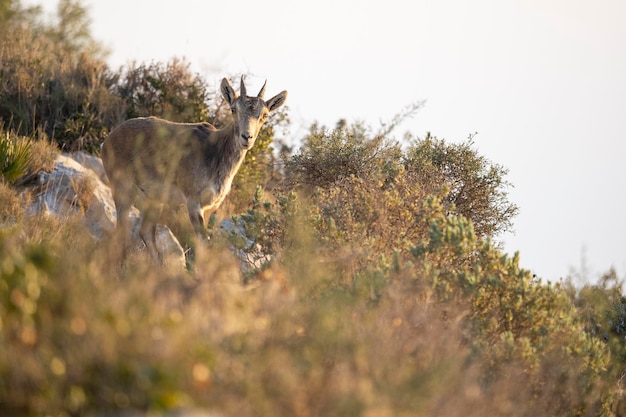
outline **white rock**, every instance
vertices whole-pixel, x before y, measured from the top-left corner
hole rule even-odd
[[[69,156],[84,167],[92,170],[105,185],[109,185],[108,177],[106,175],[103,165],[102,160],[99,158],[82,151],[78,151],[71,154]]]
[[[98,158],[82,153],[71,155],[63,154],[57,155],[54,170],[49,173],[40,171],[36,187],[37,193],[35,198],[26,210],[26,215],[49,215],[57,217],[65,217],[78,213],[83,213],[86,226],[98,240],[113,232],[116,224],[116,212],[110,188],[102,179],[106,179],[101,162]],[[159,225],[157,229],[157,248],[166,266],[185,267],[185,258],[183,249],[178,241],[167,227]],[[140,213],[134,209],[130,212],[133,238],[138,242],[142,241],[138,234]]]
[[[173,234],[168,227],[161,225],[157,225],[156,236],[156,248],[159,253],[164,264],[167,268],[182,269],[186,269],[186,262],[185,253],[177,238]]]
[[[242,262],[242,269],[245,271],[250,270],[259,269],[271,261],[271,256],[267,254],[263,253],[261,246],[253,240],[248,237],[245,231],[244,224],[238,223],[244,220],[235,221],[231,219],[221,221],[220,226],[229,236],[242,239],[243,244],[243,248],[231,247],[233,251]]]
[[[91,169],[86,168],[67,155],[61,154],[56,157],[54,170],[50,173],[44,172],[39,173],[37,188],[38,192],[34,200],[25,212],[30,215],[50,215],[58,217],[65,217],[78,212],[83,212],[85,216],[85,222],[90,231],[98,238],[102,238],[104,234],[112,231],[115,226],[115,209],[110,190]]]

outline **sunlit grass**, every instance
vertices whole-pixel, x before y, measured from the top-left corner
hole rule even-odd
[[[336,129],[313,126],[297,152],[277,161],[271,149],[279,132],[289,126],[287,111],[277,113],[266,124],[234,183],[232,192],[215,219],[232,218],[246,236],[226,233],[212,220],[208,245],[197,245],[188,268],[158,264],[138,246],[121,253],[117,239],[94,238],[83,219],[94,183],[85,180],[71,184],[78,196],[67,216],[27,215],[26,206],[40,190],[40,172],[54,169],[55,143],[65,151],[82,149],[97,154],[106,135],[119,121],[136,116],[160,116],[182,121],[207,121],[219,127],[228,121],[230,112],[206,82],[181,59],[111,70],[102,60],[104,50],[89,36],[87,14],[80,2],[67,1],[50,24],[37,9],[25,9],[10,1],[0,28],[0,120],[6,124],[0,131],[0,416],[44,416],[159,415],[185,408],[215,411],[226,416],[335,416],[358,417],[417,416],[578,416],[623,415],[626,301],[614,270],[597,286],[580,290],[565,285],[545,284],[519,265],[519,255],[503,254],[491,240],[509,229],[518,208],[508,200],[507,169],[480,156],[470,140],[457,145],[428,135],[400,146],[389,133],[413,109],[401,114],[377,135],[361,124],[338,123]],[[188,219],[168,226],[186,228]]]
[[[182,407],[202,407],[233,415],[311,416],[480,415],[495,410],[504,415],[538,415],[550,409],[553,415],[569,415],[574,408],[596,412],[605,392],[594,368],[580,362],[576,355],[559,356],[554,349],[531,367],[519,342],[492,340],[476,332],[483,320],[500,320],[498,316],[472,317],[472,307],[461,287],[450,290],[443,302],[421,261],[383,260],[369,263],[358,275],[346,271],[350,260],[319,251],[317,237],[298,214],[293,216],[284,238],[288,251],[244,285],[241,265],[221,237],[215,237],[211,248],[199,248],[192,271],[164,269],[139,250],[123,260],[112,258],[114,242],[93,240],[77,214],[67,219],[41,218],[0,233],[1,342],[5,353],[0,359],[0,402],[14,415],[71,413],[79,416],[106,410],[163,410]],[[550,345],[574,347],[570,334],[579,328],[557,330]],[[550,404],[569,400],[573,405],[562,412]],[[534,391],[536,382],[549,389],[550,396]],[[579,398],[582,389],[594,398]],[[490,360],[502,361],[494,368]],[[440,274],[446,264],[436,266]]]

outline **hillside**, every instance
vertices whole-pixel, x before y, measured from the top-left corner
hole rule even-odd
[[[140,243],[122,260],[116,242],[108,237],[115,216],[101,205],[107,197],[105,178],[91,173],[69,178],[67,152],[87,151],[94,155],[90,169],[98,166],[99,145],[120,120],[143,115],[155,115],[181,121],[208,121],[220,127],[230,115],[200,75],[191,73],[183,61],[134,65],[115,72],[105,65],[87,32],[78,37],[60,27],[48,27],[14,1],[0,2],[0,203],[0,414],[4,416],[67,416],[172,414],[178,410],[200,410],[225,416],[491,416],[614,416],[626,414],[623,392],[625,299],[616,272],[608,271],[596,285],[576,289],[570,284],[544,282],[519,264],[519,254],[504,254],[497,244],[498,234],[511,228],[518,208],[508,200],[507,169],[480,155],[470,140],[454,144],[429,134],[396,142],[390,128],[382,131],[341,121],[334,127],[312,126],[298,148],[276,150],[281,132],[289,126],[288,109],[271,117],[245,163],[226,202],[207,225],[210,241],[197,245],[192,256],[166,267],[151,259]],[[65,1],[79,12],[81,5]],[[68,13],[80,21],[81,13]]]

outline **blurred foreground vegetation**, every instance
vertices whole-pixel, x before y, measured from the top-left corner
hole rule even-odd
[[[506,169],[479,155],[471,139],[454,145],[430,135],[407,139],[404,148],[391,139],[390,132],[341,122],[333,128],[313,126],[301,146],[277,159],[271,145],[288,123],[287,112],[279,113],[265,129],[239,175],[231,196],[218,215],[239,224],[253,243],[213,226],[210,248],[198,249],[192,271],[165,270],[153,264],[143,252],[134,253],[122,267],[109,241],[96,241],[82,223],[80,212],[66,218],[28,217],[24,210],[29,198],[23,188],[38,170],[51,170],[55,149],[94,151],[114,125],[129,116],[156,115],[182,121],[206,120],[220,126],[228,114],[201,77],[191,73],[184,61],[131,65],[116,72],[104,64],[102,48],[89,36],[87,15],[79,2],[60,1],[58,21],[45,24],[38,9],[24,9],[15,1],[0,0],[0,373],[0,416],[74,416],[201,407],[232,416],[538,416],[626,415],[623,390],[626,306],[620,278],[611,269],[596,284],[577,288],[568,283],[546,283],[519,266],[519,256],[504,254],[496,244],[498,234],[511,228],[517,207],[507,199]],[[233,246],[245,255],[243,261],[232,253]]]

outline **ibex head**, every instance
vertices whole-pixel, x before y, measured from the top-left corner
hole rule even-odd
[[[287,91],[283,91],[265,102],[263,98],[265,92],[266,82],[256,97],[247,96],[244,80],[242,75],[240,87],[240,96],[237,95],[227,78],[224,78],[221,83],[221,91],[224,98],[228,103],[234,116],[234,136],[243,148],[250,149],[253,145],[268,114],[283,105],[287,97]]]

